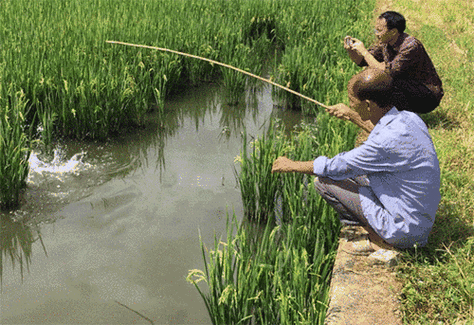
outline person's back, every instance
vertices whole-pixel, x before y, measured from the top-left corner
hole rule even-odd
[[[388,243],[398,247],[411,247],[416,243],[423,247],[427,242],[429,233],[433,225],[437,208],[440,200],[440,169],[435,149],[427,128],[423,121],[415,113],[391,109],[377,124],[360,150],[362,155],[369,156],[364,150],[373,152],[378,168],[367,174],[371,190],[360,188],[361,202],[365,211],[372,211],[366,215],[367,220],[374,230]],[[378,200],[382,205],[375,204]]]
[[[349,89],[352,97],[352,110],[342,103],[333,106],[343,114],[356,115],[361,122],[369,121],[374,126],[367,140],[359,146],[347,152],[343,152],[331,158],[324,156],[317,157],[312,161],[293,161],[285,157],[278,157],[273,164],[272,172],[298,172],[316,175],[314,182],[316,190],[338,213],[342,223],[349,225],[361,225],[368,231],[373,249],[379,249],[372,244],[400,248],[426,245],[440,199],[440,171],[437,155],[426,125],[416,113],[398,110],[392,104],[393,79],[382,70],[369,68],[354,76],[351,80]]]

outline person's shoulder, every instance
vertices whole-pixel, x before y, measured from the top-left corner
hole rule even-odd
[[[428,141],[431,141],[431,136],[430,136],[428,128],[425,123],[418,114],[408,111],[400,111],[398,116],[398,120],[395,127],[399,130],[394,131],[400,139],[404,139],[404,141],[416,143]]]
[[[403,122],[405,124],[409,126],[416,126],[419,128],[423,129],[427,129],[426,125],[419,115],[413,112],[409,111],[401,111],[399,112],[400,118]]]
[[[391,120],[386,125],[381,133],[381,144],[386,147],[391,148],[400,146],[401,143],[407,144],[408,143],[415,143],[429,135],[426,125],[420,117],[415,113],[407,111],[392,111]]]
[[[402,38],[401,47],[406,48],[416,48],[423,47],[423,45],[421,41],[415,37],[411,35],[404,33],[402,36]]]

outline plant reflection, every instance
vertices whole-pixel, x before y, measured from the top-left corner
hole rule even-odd
[[[40,232],[39,227],[29,224],[22,220],[17,220],[10,215],[2,213],[0,215],[1,220],[0,235],[0,247],[1,251],[0,258],[0,282],[3,282],[3,266],[9,258],[13,269],[18,264],[20,270],[21,278],[23,281],[24,269],[28,270],[31,263],[32,249],[33,243],[39,240],[46,254],[47,254]]]

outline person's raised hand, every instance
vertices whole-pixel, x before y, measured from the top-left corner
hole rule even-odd
[[[355,38],[352,38],[352,40],[351,49],[357,51],[358,54],[363,56],[366,51],[367,53],[367,50],[364,45],[363,42]]]
[[[352,48],[353,38],[349,36],[346,36],[344,39],[344,49],[348,50],[352,50]]]

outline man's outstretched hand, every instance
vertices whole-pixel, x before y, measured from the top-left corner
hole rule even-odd
[[[313,161],[294,161],[284,156],[279,156],[274,162],[272,168],[272,173],[285,173],[292,172],[303,173],[313,175]]]
[[[291,172],[293,171],[292,167],[293,161],[288,158],[284,156],[280,156],[274,161],[271,172],[274,173],[284,173]]]
[[[343,120],[347,120],[352,122],[364,130],[369,133],[373,130],[374,126],[371,121],[367,120],[367,121],[362,120],[359,114],[348,106],[344,104],[340,103],[329,107],[325,109],[330,115],[334,116]]]

